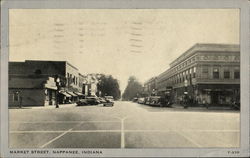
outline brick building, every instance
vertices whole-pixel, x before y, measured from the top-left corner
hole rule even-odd
[[[185,92],[193,102],[200,104],[208,103],[209,104],[229,104],[233,101],[240,102],[240,50],[239,45],[219,44],[196,44],[180,56],[170,64],[170,68],[161,74],[157,78],[157,88],[159,93],[162,94],[171,88],[171,95],[174,102],[178,102],[182,100],[184,93]]]
[[[78,100],[81,95],[82,90],[82,86],[79,81],[79,74],[78,69],[66,61],[49,61],[31,60],[27,60],[24,62],[9,62],[9,95],[16,95],[16,92],[22,92],[18,94],[21,95],[27,85],[24,85],[29,81],[32,83],[39,83],[41,88],[49,94],[51,100],[56,100],[52,98],[54,98],[56,89],[50,93],[50,91],[46,90],[46,87],[41,86],[42,83],[46,82],[49,77],[50,83],[54,85],[59,81],[59,88],[60,86],[59,95],[59,103],[65,103]],[[39,95],[35,90],[37,87],[28,86],[31,91],[33,88],[33,93],[32,97],[35,97],[35,95]],[[31,105],[28,101],[27,103],[24,95],[22,98],[23,105]],[[50,102],[49,101],[49,105],[54,105],[54,101]],[[47,103],[42,104],[39,101],[39,105],[47,105]],[[9,102],[12,104],[11,96]]]
[[[14,77],[9,80],[9,106],[40,106],[55,105],[56,103],[56,93],[57,87],[53,77],[40,77],[38,78],[34,76],[32,78],[31,76],[27,77],[21,76],[23,77]]]

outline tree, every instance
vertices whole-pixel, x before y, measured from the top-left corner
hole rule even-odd
[[[143,86],[138,82],[135,76],[130,76],[128,80],[128,83],[126,88],[122,96],[123,100],[131,100],[139,95],[142,91],[143,90]]]
[[[99,74],[98,82],[97,87],[98,92],[96,93],[101,92],[101,96],[103,97],[104,96],[113,96],[115,100],[120,99],[121,95],[121,93],[118,80],[112,77],[114,76],[110,75]],[[99,95],[98,93],[97,95]]]

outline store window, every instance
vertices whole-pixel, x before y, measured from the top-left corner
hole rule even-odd
[[[214,68],[213,71],[213,78],[215,79],[219,79],[219,69],[218,68]]]

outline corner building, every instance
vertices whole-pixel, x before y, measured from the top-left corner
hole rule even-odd
[[[81,96],[82,89],[82,85],[79,81],[79,73],[77,68],[66,61],[51,61],[31,60],[27,60],[23,62],[9,62],[9,106],[17,106],[21,101],[23,106],[37,106],[56,105],[56,91],[60,90],[59,93],[58,102],[61,104],[66,103],[70,100],[74,102]],[[60,80],[60,88],[59,90],[56,85],[56,80],[58,77]],[[22,98],[22,100],[19,99]]]
[[[194,104],[217,104],[215,105],[231,104],[233,101],[240,102],[240,49],[239,45],[219,44],[196,44],[180,56],[170,64],[170,68],[158,76],[157,87],[159,94],[164,94],[167,90],[171,89],[171,97],[174,102],[177,103],[181,102],[183,98],[185,92]]]

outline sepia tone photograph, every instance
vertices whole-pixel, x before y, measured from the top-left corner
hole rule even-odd
[[[8,8],[7,43],[8,51],[6,92],[7,112],[6,140],[1,132],[1,141],[7,140],[4,149],[9,149],[7,153],[13,156],[60,156],[65,157],[96,156],[107,156],[116,157],[128,152],[127,156],[140,156],[139,151],[145,152],[141,156],[155,156],[159,150],[158,157],[168,155],[164,152],[169,151],[171,156],[184,155],[179,153],[188,150],[212,150],[203,156],[212,156],[220,150],[228,156],[240,156],[247,153],[243,139],[242,131],[244,123],[247,110],[243,96],[249,96],[242,93],[242,83],[247,83],[242,78],[242,69],[243,65],[242,56],[246,55],[245,49],[246,45],[242,44],[242,11],[238,8],[229,7],[225,8],[159,8],[135,7],[131,9],[125,7],[120,9],[105,6],[104,8],[45,8]],[[202,156],[200,151],[197,156]]]
[[[9,116],[9,148],[133,148],[210,147],[239,147],[240,139],[240,56],[239,33],[239,9],[152,9],[98,10],[28,9],[10,9],[9,16]]]

